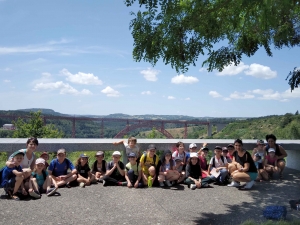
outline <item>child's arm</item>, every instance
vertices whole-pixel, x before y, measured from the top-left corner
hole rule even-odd
[[[19,176],[23,176],[23,172],[19,172],[19,171],[14,169],[12,172],[15,174],[13,175]]]
[[[123,141],[125,140],[120,140],[122,141],[114,142],[113,141],[113,145],[118,145],[125,142]]]
[[[276,155],[275,158],[276,159],[274,165],[275,169],[277,169],[277,163],[278,157]]]
[[[117,168],[119,172],[121,175],[121,176],[125,176],[125,172],[123,168],[122,170],[117,162],[116,166],[117,164]]]
[[[13,159],[14,158],[10,159],[7,161],[6,162],[6,166],[10,168],[12,168],[16,165],[15,164],[13,160]]]
[[[37,160],[34,159],[31,164],[30,167],[31,170],[33,170],[35,166],[35,161]]]
[[[209,164],[208,168],[208,172],[209,176],[211,173],[210,172],[212,168],[212,164]]]
[[[108,176],[110,176],[113,172],[117,166],[115,163],[114,166],[109,170],[107,167],[106,174]]]

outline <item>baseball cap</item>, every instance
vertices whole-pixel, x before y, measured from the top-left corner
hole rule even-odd
[[[156,151],[156,146],[154,144],[150,144],[148,147],[148,150],[155,149]]]
[[[264,145],[265,144],[263,140],[259,140],[259,144]]]
[[[66,153],[65,149],[60,149],[57,151],[57,155],[61,153],[66,154]]]
[[[223,147],[222,150],[223,151],[228,151],[227,147]]]
[[[179,157],[175,157],[174,160],[175,161],[181,161],[183,160]]]
[[[49,156],[48,152],[43,152],[40,156],[40,157],[44,155],[45,155]]]
[[[120,156],[121,156],[121,153],[118,151],[114,151],[112,155],[113,156],[117,155]]]
[[[195,143],[191,143],[189,146],[190,150],[192,148],[197,148],[197,145]]]
[[[104,152],[102,151],[98,151],[96,154],[96,156],[99,156],[104,155]]]
[[[204,151],[209,151],[209,148],[207,147],[203,147],[199,150]]]
[[[87,154],[83,153],[80,155],[80,158],[88,158],[89,156]]]
[[[37,160],[36,158],[35,164],[41,164],[45,165],[45,160],[42,158],[38,158]]]
[[[217,146],[213,149],[217,149],[222,150],[222,148],[223,147]]]
[[[17,151],[15,152],[11,155],[12,158],[16,156],[16,155],[20,155],[19,154],[24,156],[25,155],[24,152]]]
[[[190,158],[197,157],[198,159],[198,153],[194,152],[193,152],[191,153],[190,154]]]
[[[275,152],[275,149],[273,148],[269,148],[268,152]]]
[[[230,144],[226,147],[229,148],[234,148],[234,145],[232,144]]]
[[[134,152],[130,152],[132,153],[129,153],[128,157],[136,157],[136,154]]]

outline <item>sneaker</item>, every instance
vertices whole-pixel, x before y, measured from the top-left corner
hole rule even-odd
[[[191,184],[190,187],[191,190],[195,190],[197,186],[195,185],[197,184]]]
[[[159,182],[160,187],[164,187],[164,183],[163,182]]]
[[[103,186],[106,186],[106,181],[104,179],[102,183],[103,183]]]
[[[230,187],[239,187],[240,186],[240,182],[232,181],[231,183],[226,186]]]
[[[69,188],[71,188],[70,182],[68,182],[67,184],[66,182],[66,187]]]
[[[165,182],[168,187],[171,187],[172,185],[170,181],[168,180],[165,181]]]
[[[58,188],[54,187],[53,188],[49,188],[46,192],[47,197],[48,196],[51,196],[55,193]]]
[[[99,178],[97,181],[100,183],[103,183],[103,178]]]
[[[86,187],[85,186],[85,184],[86,183],[82,182],[78,185],[82,188]]]
[[[251,189],[254,183],[254,180],[251,180],[249,183],[248,181],[244,187],[244,189]]]
[[[40,194],[36,191],[31,191],[33,192],[29,192],[29,195],[34,198],[37,199],[41,198]]]

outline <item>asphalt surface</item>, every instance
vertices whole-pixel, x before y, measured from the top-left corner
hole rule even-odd
[[[20,224],[24,225],[47,224],[139,224],[158,224],[162,225],[167,224],[201,224],[205,225],[222,224],[240,224],[247,220],[251,219],[257,222],[261,222],[265,221],[262,215],[264,207],[268,205],[285,205],[288,209],[287,220],[290,221],[297,219],[300,221],[300,211],[291,210],[288,201],[294,199],[300,199],[300,171],[289,169],[284,170],[284,180],[282,181],[275,179],[269,182],[256,183],[252,190],[244,191],[231,187],[213,185],[214,188],[191,190],[184,185],[180,185],[167,189],[158,188],[132,189],[125,187],[104,187],[100,184],[93,185],[85,188],[75,187],[69,189],[63,188],[58,190],[60,195],[49,197],[43,195],[41,199],[36,200],[18,201],[3,199],[0,200],[0,224]],[[1,194],[4,189],[0,189]]]

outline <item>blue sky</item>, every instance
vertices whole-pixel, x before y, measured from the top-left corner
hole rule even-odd
[[[104,115],[119,113],[134,115],[146,114],[203,116],[222,117],[253,117],[284,114],[289,112],[294,113],[300,109],[300,89],[296,89],[291,93],[287,82],[285,78],[291,69],[299,66],[299,47],[291,49],[274,50],[273,57],[268,57],[262,49],[252,58],[243,58],[242,63],[237,67],[227,67],[222,73],[214,72],[208,73],[201,65],[205,57],[200,56],[196,67],[191,66],[186,74],[178,74],[170,65],[166,65],[160,60],[154,68],[147,62],[135,62],[132,57],[133,41],[129,27],[131,18],[130,11],[136,12],[139,6],[128,8],[121,0],[81,1],[76,0],[60,1],[32,1],[0,0],[0,71],[1,93],[0,110],[11,110],[29,108],[48,108],[63,113],[81,115],[85,114]]]

